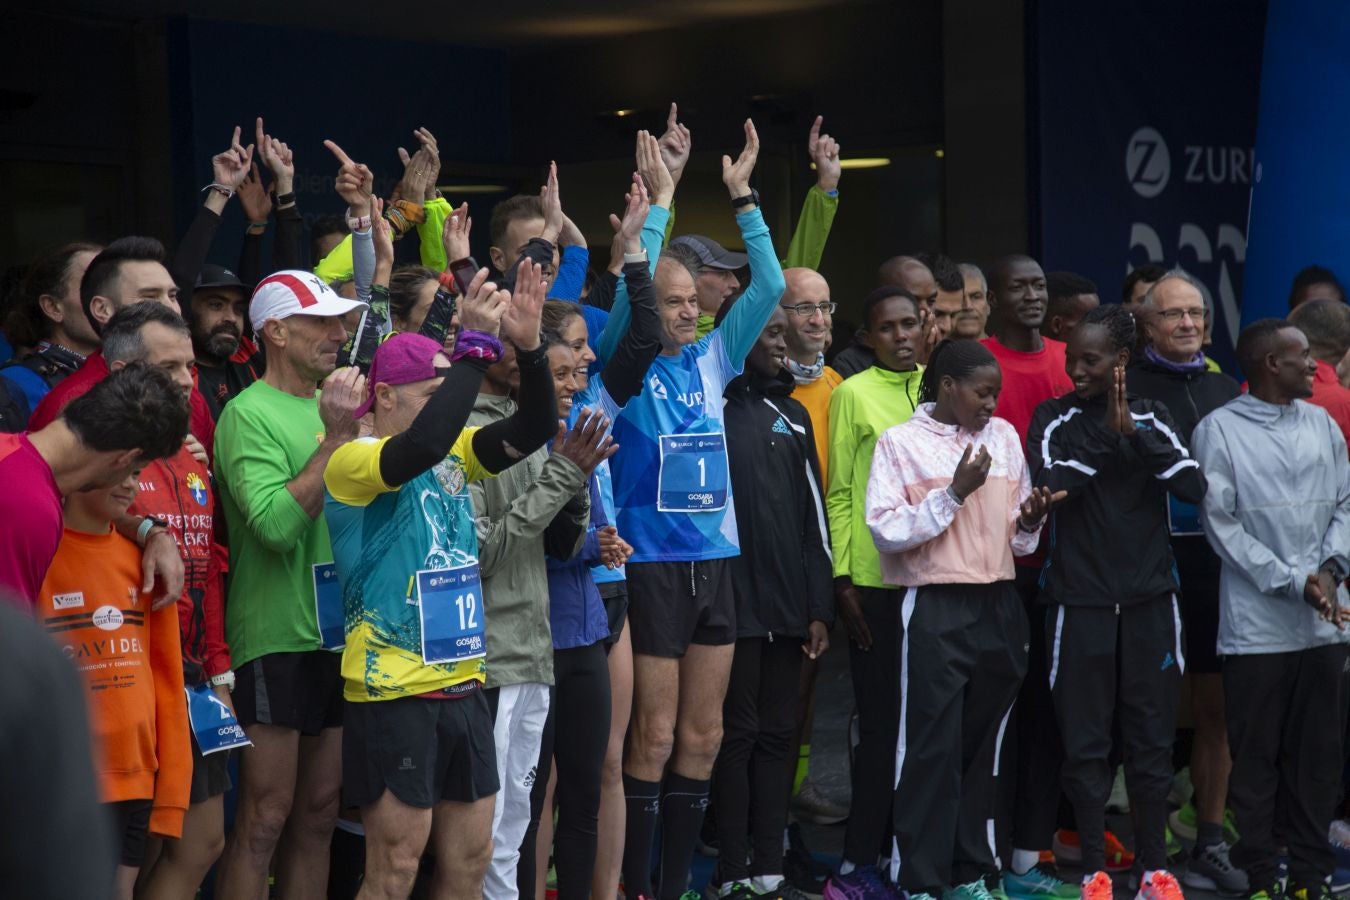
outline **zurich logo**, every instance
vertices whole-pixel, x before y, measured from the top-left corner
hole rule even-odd
[[[1170,176],[1170,154],[1161,133],[1150,127],[1144,127],[1135,131],[1126,145],[1125,166],[1127,178],[1135,192],[1145,198],[1153,198],[1160,194],[1167,186]]]
[[[648,384],[655,398],[662,400],[668,399],[667,389],[656,374],[652,374],[648,380]]]

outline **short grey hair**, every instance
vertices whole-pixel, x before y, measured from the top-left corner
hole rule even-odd
[[[988,285],[987,278],[979,267],[972,263],[966,262],[958,263],[958,267],[964,277],[976,277],[980,280],[983,291],[987,294],[988,290]]]
[[[691,278],[696,281],[699,276],[702,264],[696,251],[684,244],[668,244],[659,254],[658,261],[667,260],[682,267],[687,270]]]
[[[146,353],[143,338],[143,330],[147,324],[158,323],[171,330],[190,336],[190,329],[185,319],[168,307],[155,300],[144,300],[118,309],[102,329],[102,354],[109,364],[116,362],[131,363],[143,359]]]
[[[1167,271],[1147,289],[1141,301],[1141,305],[1152,307],[1155,305],[1155,293],[1159,287],[1169,280],[1179,280],[1193,287],[1200,294],[1207,309],[1212,305],[1207,288],[1196,278],[1181,268],[1177,267]]]

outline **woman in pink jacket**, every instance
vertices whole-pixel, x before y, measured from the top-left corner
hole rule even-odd
[[[1034,551],[1047,510],[1057,498],[1044,489],[1033,491],[1017,433],[1010,423],[994,416],[1003,375],[990,351],[973,340],[946,340],[935,349],[921,382],[921,404],[910,420],[885,432],[878,442],[867,490],[866,519],[880,554],[886,583],[902,585],[900,668],[901,704],[897,749],[892,878],[916,900],[953,893],[961,900],[991,900],[984,878],[998,874],[993,852],[993,795],[998,746],[1027,665],[1028,621],[1013,584],[1013,557]]]

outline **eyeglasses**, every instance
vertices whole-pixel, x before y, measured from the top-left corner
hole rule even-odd
[[[1159,311],[1159,315],[1170,324],[1179,324],[1185,316],[1189,316],[1194,322],[1202,323],[1207,319],[1208,313],[1207,309],[1202,307],[1196,308],[1182,309],[1176,308]]]
[[[781,308],[800,317],[810,317],[818,311],[823,314],[830,315],[837,309],[837,303],[832,301],[827,301],[816,304],[810,303],[801,303],[794,305],[782,305]]]

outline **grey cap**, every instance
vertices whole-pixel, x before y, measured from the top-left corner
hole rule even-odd
[[[701,265],[724,270],[736,270],[748,265],[748,254],[729,251],[717,242],[708,237],[700,235],[683,235],[672,240],[670,244],[688,247],[697,255]]]

